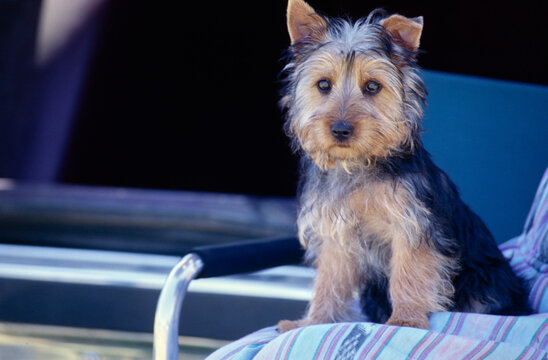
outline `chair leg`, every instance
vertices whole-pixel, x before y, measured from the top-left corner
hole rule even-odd
[[[189,284],[193,279],[197,277],[204,265],[202,260],[199,255],[192,253],[182,258],[171,271],[166,281],[160,294],[156,309],[154,325],[153,350],[154,360],[177,360],[179,351],[178,340],[179,321],[182,303]]]

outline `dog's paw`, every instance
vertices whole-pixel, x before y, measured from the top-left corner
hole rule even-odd
[[[400,326],[417,328],[424,329],[429,329],[429,321],[427,317],[423,318],[425,319],[408,319],[390,318],[386,323],[387,325]]]
[[[293,329],[301,327],[306,326],[306,325],[303,320],[297,320],[293,321],[289,320],[283,320],[279,322],[278,323],[276,327],[276,328],[278,332],[283,333]]]

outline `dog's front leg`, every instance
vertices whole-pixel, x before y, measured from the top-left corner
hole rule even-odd
[[[334,241],[328,240],[323,243],[320,251],[316,258],[317,274],[315,279],[313,296],[310,302],[306,316],[302,319],[295,321],[283,320],[278,323],[278,329],[282,332],[295,328],[315,324],[349,321],[359,321],[364,319],[359,308],[353,306],[352,302],[359,296],[359,287],[361,275],[361,270],[353,257],[344,249],[344,245]]]
[[[392,256],[390,266],[390,281],[389,292],[393,310],[391,316],[386,323],[390,325],[405,326],[428,329],[429,325],[428,315],[434,312],[446,310],[451,303],[450,299],[454,291],[451,281],[452,271],[454,265],[451,260],[443,256],[423,242],[411,242],[401,236],[394,238],[392,246]]]

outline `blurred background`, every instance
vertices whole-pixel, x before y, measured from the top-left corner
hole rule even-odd
[[[282,131],[282,118],[277,105],[279,88],[277,77],[283,66],[280,59],[289,42],[285,26],[286,1],[196,1],[180,4],[139,0],[86,0],[1,0],[0,8],[0,177],[24,180],[81,184],[208,191],[283,196],[294,196],[297,176],[295,158]],[[375,6],[412,17],[421,15],[425,18],[420,65],[427,69],[548,85],[548,47],[544,46],[547,33],[544,18],[548,12],[548,2],[459,2],[359,1],[309,0],[312,6],[330,16],[365,17]]]
[[[286,0],[250,1],[38,0],[0,0],[0,359],[122,359],[150,359],[152,326],[157,297],[172,266],[196,246],[294,235],[297,161],[282,130],[283,119],[278,104],[283,53],[289,44],[285,21]],[[419,59],[430,93],[425,123],[424,141],[436,161],[457,183],[466,202],[486,221],[499,243],[520,234],[539,180],[548,163],[548,90],[547,1],[497,2],[464,1],[452,2],[309,0],[310,5],[327,15],[360,18],[378,6],[410,17],[425,16]],[[184,303],[180,334],[191,337],[183,341],[186,359],[200,359],[227,340],[231,340],[284,318],[298,318],[306,306],[313,272],[292,268],[222,279],[200,279]],[[58,355],[70,347],[81,357]],[[141,354],[128,356],[128,347]],[[29,356],[29,346],[39,352]]]

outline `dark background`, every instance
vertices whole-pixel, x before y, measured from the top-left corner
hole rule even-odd
[[[38,147],[29,154],[38,127],[27,110],[45,93],[55,93],[56,81],[62,80],[65,69],[60,67],[54,76],[39,76],[21,65],[32,52],[24,44],[31,44],[39,1],[8,1],[3,3],[4,23],[1,38],[4,55],[1,61],[3,96],[0,100],[1,121],[0,146],[4,156],[0,158],[0,177],[83,184],[194,190],[284,196],[294,196],[298,168],[282,130],[283,121],[277,105],[279,86],[277,77],[283,66],[280,58],[288,43],[285,21],[286,1],[155,2],[140,0],[109,1],[88,25],[94,29],[91,51],[87,54],[86,70],[70,117],[55,165],[46,176],[35,170],[23,167],[32,156],[42,165],[48,163],[48,155]],[[425,20],[419,63],[423,68],[548,85],[546,30],[547,2],[483,2],[475,1],[418,3],[409,1],[310,1],[310,5],[330,16],[364,17],[376,6],[411,17],[422,15]],[[13,106],[13,82],[18,83],[17,90],[34,94],[26,105]],[[75,54],[71,49],[87,34],[83,30],[59,57],[69,59]],[[33,90],[36,82],[49,84],[41,92]],[[46,144],[57,141],[45,134]],[[14,47],[28,50],[13,52]]]

